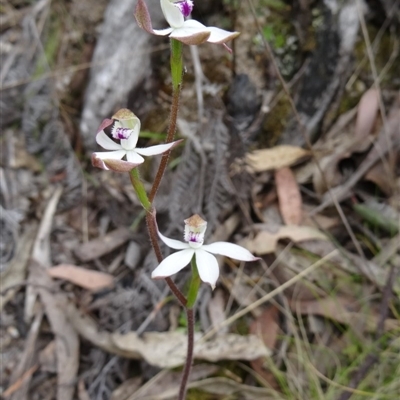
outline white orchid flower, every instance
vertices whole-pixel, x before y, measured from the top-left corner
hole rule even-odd
[[[157,30],[152,28],[150,16],[144,0],[138,0],[137,6],[135,12],[135,16],[139,26],[148,32],[157,35],[164,36],[168,36],[189,45],[196,45],[206,42],[223,44],[237,37],[241,33],[228,31],[215,27],[208,27],[195,20],[191,19],[185,20],[190,14],[193,8],[193,1],[189,0],[160,0],[161,8],[164,16],[170,27],[165,29]]]
[[[141,126],[139,118],[128,109],[121,109],[110,119],[105,119],[100,126],[96,136],[96,141],[100,146],[109,151],[103,152],[95,152],[92,156],[92,164],[97,167],[107,170],[112,170],[118,172],[128,172],[138,165],[144,162],[143,156],[149,156],[161,154],[169,150],[178,144],[181,140],[165,144],[158,145],[145,148],[136,148],[138,140]],[[112,124],[111,137],[104,130]]]
[[[193,257],[196,256],[196,263],[200,278],[204,282],[210,284],[214,290],[219,275],[219,268],[217,260],[213,254],[217,254],[243,261],[254,261],[260,259],[251,254],[248,250],[238,245],[226,242],[217,242],[207,245],[203,244],[207,223],[197,214],[185,220],[184,242],[177,240],[168,238],[158,232],[160,239],[169,247],[180,251],[166,257],[152,273],[152,279],[159,279],[168,277],[178,272],[190,263]]]

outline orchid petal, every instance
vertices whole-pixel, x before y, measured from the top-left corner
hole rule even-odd
[[[216,257],[211,254],[204,251],[202,246],[202,248],[196,250],[195,255],[196,253],[196,263],[200,278],[202,281],[211,285],[212,289],[214,289],[217,280],[219,276],[219,268],[218,263]]]
[[[194,249],[186,249],[175,253],[165,258],[160,264],[152,273],[151,277],[154,279],[168,277],[178,272],[182,269],[189,264],[194,254]]]
[[[176,30],[174,30],[170,35],[170,37],[175,39],[187,45],[198,45],[202,44],[206,42],[210,35],[210,32],[206,31],[200,31],[196,33],[191,33],[189,36],[187,33],[183,33],[181,32],[176,35],[175,34]],[[181,37],[181,33],[185,35]]]
[[[228,31],[215,27],[207,27],[207,28],[210,32],[211,33],[207,41],[211,43],[216,43],[221,44],[219,43],[224,43],[233,39],[240,35],[240,32],[232,32]]]
[[[159,30],[156,29],[151,32],[153,33],[160,36],[165,36],[169,34],[173,31],[173,28],[167,28]]]
[[[187,21],[186,19],[182,27],[187,29],[191,29],[199,31],[208,31],[209,29],[208,27],[196,20],[192,19],[188,19]]]
[[[173,30],[171,37],[185,37],[204,32],[210,32],[210,31],[206,26],[195,20],[186,20],[181,27],[175,28]]]
[[[226,256],[237,260],[246,261],[254,261],[260,259],[254,256],[246,249],[238,245],[226,242],[216,242],[211,244],[202,246],[202,249],[211,253]]]
[[[184,17],[180,9],[176,6],[169,0],[161,0],[161,8],[165,18],[170,26],[174,28],[180,28],[184,23]]]
[[[180,250],[185,249],[189,249],[190,247],[188,243],[182,242],[178,240],[173,239],[166,237],[163,235],[158,231],[158,235],[163,242],[169,247],[173,249]]]
[[[107,135],[104,131],[101,131],[97,133],[96,138],[96,142],[102,147],[107,150],[122,150],[122,149],[121,145],[115,142],[110,138]]]
[[[139,164],[143,163],[145,159],[138,154],[137,154],[135,150],[131,150],[126,152],[127,161],[132,163]]]
[[[125,156],[127,152],[124,150],[118,149],[120,150],[105,152],[97,152],[93,153],[96,157],[97,158],[104,160],[109,159],[121,159]]]
[[[170,143],[152,146],[145,148],[137,148],[135,149],[137,153],[145,156],[149,156],[161,154],[171,149],[181,142],[183,140],[179,140]]]

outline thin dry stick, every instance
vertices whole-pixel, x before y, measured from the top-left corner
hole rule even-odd
[[[311,154],[319,172],[329,193],[332,198],[332,202],[337,210],[340,217],[360,257],[365,260],[365,256],[360,245],[357,240],[353,231],[337,199],[331,189],[331,187],[327,181],[313,149],[312,145],[307,134],[306,133],[304,125],[301,120],[294,102],[287,85],[282,75],[281,74],[271,48],[268,42],[262,33],[261,27],[258,21],[252,0],[247,0],[251,9],[255,23],[262,39],[263,43],[272,62],[279,79],[283,87],[300,128],[301,133]]]
[[[211,330],[203,336],[200,340],[205,341],[218,332],[218,330],[224,327],[228,326],[240,318],[271,299],[285,290],[318,268],[326,262],[338,254],[338,250],[336,249],[331,252],[313,264],[308,267],[297,275],[292,278],[280,286],[243,309],[232,316]]]

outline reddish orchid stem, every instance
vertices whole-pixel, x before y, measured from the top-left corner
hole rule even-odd
[[[181,90],[181,85],[173,93],[172,103],[170,113],[170,121],[169,128],[167,134],[166,143],[173,142],[177,127],[177,121],[179,105],[180,94]],[[162,155],[161,161],[149,195],[149,199],[152,204],[159,188],[161,181],[167,167],[171,151],[171,149]]]
[[[181,382],[178,400],[185,400],[186,396],[188,382],[193,363],[194,343],[194,313],[193,308],[187,308],[186,311],[187,316],[188,336],[188,345],[186,361]]]
[[[160,264],[162,260],[163,262],[163,257],[161,249],[158,242],[157,228],[156,224],[155,215],[153,210],[147,210],[146,215],[146,219],[149,237],[150,237],[151,244],[155,252],[158,261]],[[165,280],[169,287],[172,292],[184,308],[186,305],[187,300],[183,294],[175,284],[171,278],[167,277]]]

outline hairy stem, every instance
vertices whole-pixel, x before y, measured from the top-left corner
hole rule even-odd
[[[188,292],[186,308],[187,319],[188,335],[188,345],[186,361],[185,366],[183,372],[179,394],[179,400],[184,400],[186,395],[188,381],[193,362],[194,338],[194,313],[193,308],[195,304],[197,298],[198,292],[201,282],[196,263],[195,257],[193,257],[191,263],[192,271],[192,275],[190,284]]]
[[[188,382],[193,362],[194,338],[194,313],[193,308],[187,308],[186,311],[187,316],[188,336],[188,344],[186,361],[181,382],[179,394],[178,400],[185,400],[186,396]]]
[[[169,126],[167,134],[166,143],[172,142],[176,133],[179,104],[182,82],[183,69],[182,48],[182,43],[174,39],[171,39],[171,71],[173,86],[173,93],[170,114]],[[152,186],[149,197],[150,202],[152,203],[156,195],[169,160],[171,149],[162,155],[161,161]]]

